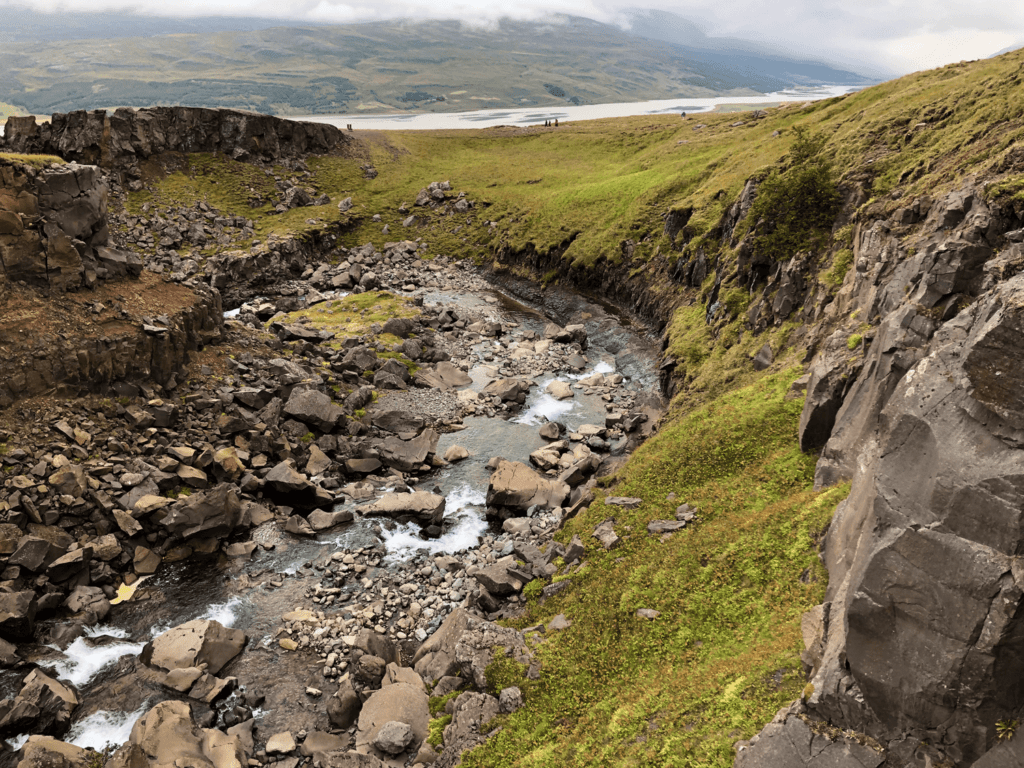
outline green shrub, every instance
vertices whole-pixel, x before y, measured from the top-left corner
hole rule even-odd
[[[773,262],[789,259],[799,251],[811,249],[822,245],[839,209],[840,197],[830,160],[823,154],[827,138],[823,133],[813,134],[803,126],[795,126],[796,139],[789,156],[790,166],[784,170],[774,169],[759,186],[757,197],[748,215],[749,226],[755,227],[755,250],[770,257]]]
[[[840,250],[835,254],[831,268],[823,275],[823,281],[831,287],[836,288],[840,286],[853,263],[853,251],[847,248]]]

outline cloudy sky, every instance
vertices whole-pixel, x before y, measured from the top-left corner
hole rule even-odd
[[[967,59],[982,58],[1009,47],[1024,44],[1024,3],[1009,0],[733,0],[727,3],[689,0],[618,3],[613,0],[505,0],[457,0],[448,3],[435,0],[296,0],[286,3],[274,0],[139,0],[0,0],[0,20],[3,5],[31,5],[39,10],[54,11],[56,24],[61,10],[87,11],[132,9],[146,14],[187,16],[220,15],[258,16],[340,23],[402,18],[443,18],[484,25],[502,17],[537,19],[551,13],[573,14],[626,26],[622,10],[629,5],[658,8],[693,19],[708,35],[742,37],[833,62],[862,62],[899,74]]]

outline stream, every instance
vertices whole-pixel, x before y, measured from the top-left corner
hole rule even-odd
[[[604,424],[607,400],[578,388],[573,399],[558,401],[544,387],[555,377],[572,385],[596,373],[620,373],[625,379],[621,386],[657,407],[660,403],[656,369],[657,344],[646,328],[579,296],[554,289],[546,293],[545,308],[531,306],[493,288],[484,293],[426,290],[423,303],[459,307],[541,337],[546,323],[584,322],[590,341],[585,370],[538,376],[525,404],[508,420],[480,415],[463,417],[463,430],[441,434],[437,454],[456,444],[467,449],[471,457],[418,478],[416,486],[446,496],[445,531],[438,539],[422,539],[418,525],[356,515],[353,522],[310,538],[293,536],[277,529],[273,521],[253,531],[253,539],[272,542],[272,548],[259,547],[246,563],[212,555],[164,565],[156,575],[146,580],[131,601],[115,606],[104,623],[90,628],[62,652],[55,647],[35,646],[32,660],[78,687],[80,702],[65,741],[98,749],[126,741],[136,719],[170,694],[160,683],[161,676],[137,660],[146,643],[167,629],[193,619],[214,619],[249,635],[247,650],[230,666],[230,674],[267,681],[267,702],[254,712],[258,727],[272,731],[288,725],[294,709],[323,709],[323,703],[306,705],[302,695],[310,677],[310,663],[300,654],[281,654],[273,647],[282,614],[308,605],[306,589],[319,580],[315,569],[337,552],[382,546],[385,553],[379,567],[394,570],[417,568],[430,557],[469,551],[500,531],[484,517],[485,497],[491,472],[486,463],[495,455],[529,464],[529,454],[547,443],[537,432],[546,421],[560,421],[571,433],[583,424]],[[494,367],[508,351],[499,340],[484,338],[472,346],[471,389],[479,392],[495,374]],[[360,598],[358,580],[330,610],[345,610],[345,602]],[[0,675],[0,688],[14,688],[20,675]],[[432,629],[461,601],[452,599],[446,610],[439,610]],[[367,504],[372,498],[340,504],[337,509]],[[16,749],[27,737],[8,740]],[[466,597],[457,590],[450,597]]]

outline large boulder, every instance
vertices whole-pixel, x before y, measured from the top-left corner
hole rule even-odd
[[[506,378],[493,380],[483,389],[483,395],[498,396],[502,402],[514,402],[523,403],[530,387],[530,382],[516,378]]]
[[[345,412],[325,394],[313,389],[295,389],[291,394],[284,408],[284,413],[322,432],[328,433],[334,430],[342,420]]]
[[[393,756],[376,748],[375,742],[382,728],[392,722],[406,723],[412,729],[413,737],[407,748],[413,752],[426,738],[429,732],[429,724],[430,716],[427,695],[423,688],[402,683],[396,683],[384,687],[370,695],[363,705],[359,716],[356,737],[356,750],[364,751],[386,761]]]
[[[436,681],[446,676],[456,675],[460,669],[455,657],[455,648],[468,623],[469,615],[463,608],[458,607],[449,614],[438,629],[419,647],[413,658],[413,668],[425,681]]]
[[[31,639],[34,630],[37,605],[35,592],[27,591],[0,593],[0,637],[13,641]]]
[[[16,768],[92,768],[95,753],[80,747],[60,741],[48,736],[35,735],[30,737],[21,750],[20,759]]]
[[[314,484],[303,474],[296,470],[291,460],[285,460],[276,465],[267,475],[265,479],[266,488],[275,499],[284,504],[295,507],[306,508],[323,508],[333,504],[334,498],[330,493]]]
[[[229,535],[242,520],[242,508],[237,488],[231,484],[223,483],[210,490],[194,494],[175,503],[167,509],[159,523],[168,533],[179,535],[186,539],[198,536],[205,538],[223,538]]]
[[[442,521],[446,503],[446,498],[428,492],[419,491],[411,493],[388,493],[372,504],[358,508],[362,514],[370,516],[387,516],[395,518],[414,517],[424,525],[439,525]]]
[[[69,729],[73,712],[79,703],[76,690],[35,669],[25,678],[17,697],[0,701],[0,739],[28,731],[36,733],[60,736]]]
[[[147,644],[141,654],[143,662],[169,672],[175,669],[192,668],[205,663],[207,672],[214,675],[241,652],[248,640],[244,632],[225,627],[215,620],[193,620],[166,631]]]
[[[410,440],[403,440],[398,437],[387,437],[378,447],[381,462],[386,465],[397,469],[403,472],[410,472],[417,471],[427,460],[428,456],[436,452],[439,436],[433,429],[427,428],[418,436]]]
[[[416,435],[426,426],[426,420],[421,416],[405,411],[389,410],[387,411],[375,412],[371,414],[371,421],[374,426],[399,435]]]
[[[251,737],[236,726],[227,733],[213,729],[201,729],[195,724],[189,703],[180,701],[166,701],[158,704],[134,724],[128,742],[114,754],[106,764],[110,768],[245,768],[251,755]]]
[[[490,479],[486,499],[487,507],[501,507],[522,512],[535,505],[539,505],[546,509],[552,509],[563,505],[571,492],[567,483],[543,477],[523,463],[501,460]]]

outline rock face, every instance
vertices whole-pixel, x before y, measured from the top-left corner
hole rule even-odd
[[[165,152],[218,152],[240,159],[255,157],[270,161],[331,152],[347,145],[350,140],[340,129],[327,125],[287,120],[267,115],[230,110],[183,107],[154,107],[142,109],[121,108],[108,116],[104,110],[53,114],[49,123],[37,125],[34,118],[8,118],[3,145],[8,152],[50,154],[90,164],[108,164],[114,168],[135,168],[138,161]]]
[[[138,255],[107,248],[109,235],[106,217],[108,191],[98,168],[88,165],[54,165],[41,171],[5,160],[0,160],[0,279],[24,281],[35,286],[61,291],[95,285],[98,279],[138,276],[144,263]]]
[[[165,632],[146,645],[142,653],[144,663],[169,671],[196,667],[204,663],[209,674],[216,674],[244,648],[247,638],[243,631],[227,628],[213,620],[193,620]]]
[[[998,222],[981,197],[967,190],[934,203],[925,223],[934,232],[911,258],[892,258],[901,244],[881,221],[858,232],[856,261],[837,299],[837,312],[858,311],[882,318],[869,343],[852,344],[841,331],[829,338],[813,364],[801,428],[804,445],[825,445],[815,473],[819,487],[852,477],[851,493],[836,511],[823,548],[830,579],[825,604],[805,616],[805,660],[812,668],[813,693],[766,729],[736,760],[739,766],[907,764],[911,752],[934,765],[1017,765],[1004,743],[993,749],[996,723],[1024,707],[1024,693],[1016,682],[1024,672],[1024,572],[1016,561],[1024,545],[1021,515],[1024,508],[1024,370],[1018,361],[1024,344],[1024,275],[1017,274],[1024,252],[1019,243],[1002,241]],[[823,721],[867,735],[880,744],[881,754],[852,743],[821,741],[817,761],[794,762],[820,739],[800,719]]]

